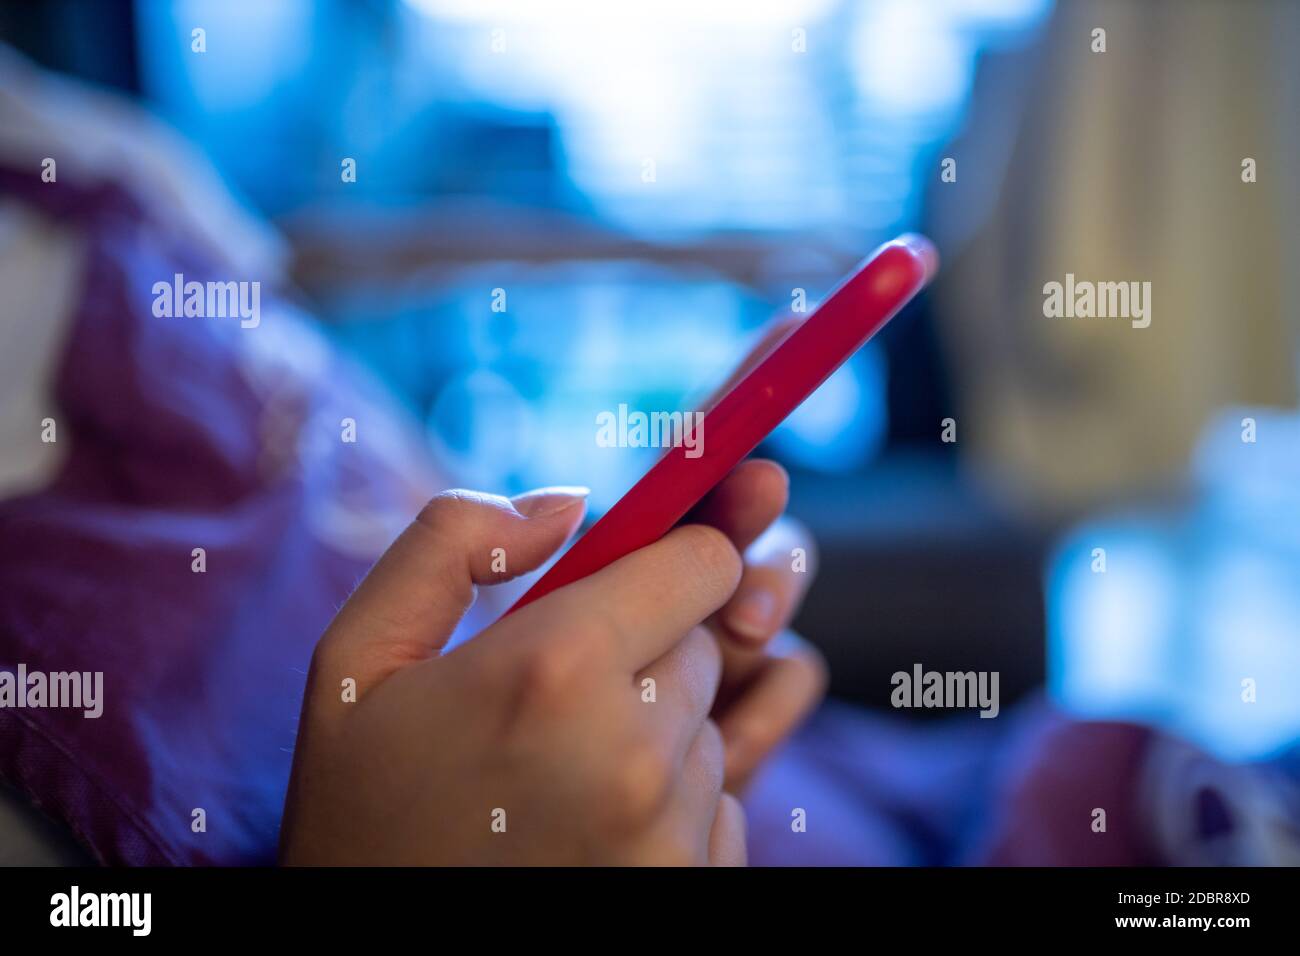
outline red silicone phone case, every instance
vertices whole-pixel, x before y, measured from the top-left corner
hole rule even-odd
[[[691,459],[683,446],[670,448],[633,487],[564,554],[506,613],[511,613],[552,591],[593,573],[663,536],[807,397],[908,302],[925,285],[937,266],[937,255],[927,239],[907,235],[883,245],[704,414],[700,455]]]

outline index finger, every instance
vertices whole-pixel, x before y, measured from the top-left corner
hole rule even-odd
[[[719,530],[699,524],[676,527],[661,539],[622,558],[599,571],[545,596],[507,619],[510,626],[545,632],[535,625],[550,615],[573,623],[589,639],[611,650],[618,667],[631,676],[668,652],[694,627],[725,605],[739,583],[743,561],[730,540]]]

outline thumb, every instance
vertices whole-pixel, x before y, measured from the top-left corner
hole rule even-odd
[[[341,610],[322,639],[317,656],[318,663],[328,662],[328,671],[355,678],[359,691],[375,685],[397,670],[438,653],[475,597],[475,584],[496,584],[538,567],[574,533],[584,515],[585,488],[556,487],[529,492],[514,499],[463,490],[445,491],[431,500],[412,523],[383,554]]]

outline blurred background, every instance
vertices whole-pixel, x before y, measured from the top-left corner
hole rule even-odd
[[[680,408],[721,380],[765,320],[806,300],[809,308],[878,243],[908,229],[934,236],[945,262],[939,281],[801,408],[763,449],[792,471],[792,512],[815,531],[822,567],[798,627],[829,656],[836,695],[883,709],[894,670],[1000,670],[1003,706],[1041,686],[1076,713],[1153,720],[1231,758],[1260,756],[1300,732],[1300,424],[1296,417],[1300,171],[1300,5],[1280,1],[822,0],[620,3],[457,0],[43,2],[0,6],[0,39],[42,66],[131,97],[196,144],[237,198],[285,237],[294,290],[331,339],[372,368],[423,425],[430,446],[462,484],[508,493],[548,483],[587,483],[598,515],[638,478],[650,460],[594,444],[597,411]],[[1084,280],[1152,282],[1152,324],[1044,318],[1041,287],[1069,272]],[[1243,705],[1244,679],[1256,681],[1257,701]]]

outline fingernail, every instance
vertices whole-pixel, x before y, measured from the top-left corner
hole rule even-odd
[[[757,640],[765,639],[772,631],[772,618],[776,604],[776,599],[772,592],[766,588],[756,587],[742,593],[733,604],[727,615],[727,623],[730,628],[742,636]]]
[[[530,491],[511,499],[516,511],[528,518],[533,519],[549,517],[571,508],[585,500],[590,493],[590,489],[579,486],[556,486]]]

